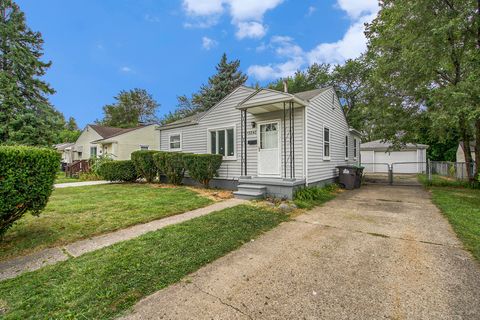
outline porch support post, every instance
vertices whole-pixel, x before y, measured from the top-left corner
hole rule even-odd
[[[240,114],[241,118],[240,127],[241,138],[240,142],[241,150],[240,154],[241,166],[241,176],[244,176],[244,146],[243,142],[244,138],[243,121],[243,110],[240,110]]]
[[[292,143],[291,147],[292,151],[292,178],[295,178],[295,132],[294,113],[294,103],[292,100],[291,104],[291,108],[292,128],[292,134],[291,132],[292,138]]]
[[[243,112],[243,129],[244,137],[243,141],[244,157],[244,173],[246,177],[247,175],[247,111],[245,110],[241,112]]]
[[[247,176],[247,111],[245,110],[241,110],[241,124],[240,122],[241,135],[241,176]]]
[[[292,104],[293,103],[289,102],[289,144],[290,162],[290,179],[294,178],[293,177],[293,163],[292,144],[293,137],[292,134]]]
[[[286,104],[287,103],[283,102],[283,155],[284,173],[284,178],[287,178],[287,168],[286,149]]]

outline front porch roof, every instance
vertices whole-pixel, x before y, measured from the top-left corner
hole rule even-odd
[[[252,114],[257,114],[276,111],[283,110],[284,108],[284,103],[293,102],[293,108],[295,108],[307,106],[308,103],[292,94],[287,93],[269,89],[260,89],[248,96],[248,97],[238,104],[236,108],[240,110],[246,110]]]

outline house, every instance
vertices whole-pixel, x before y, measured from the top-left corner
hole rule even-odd
[[[63,164],[67,164],[72,162],[71,155],[71,147],[75,144],[73,143],[62,143],[54,145],[54,147],[61,155],[61,163]]]
[[[362,144],[360,150],[362,167],[363,165],[365,168],[365,172],[378,173],[386,173],[389,169],[389,165],[393,165],[393,173],[422,173],[426,171],[426,164],[427,160],[426,151],[429,145],[408,143],[398,150],[393,150],[393,145],[388,142],[382,142],[380,139]]]
[[[71,161],[83,160],[87,160],[91,158],[103,155],[109,155],[115,160],[129,160],[132,152],[139,150],[159,150],[159,135],[158,126],[154,124],[130,128],[120,128],[88,124],[72,147],[71,148]]]
[[[333,88],[329,87],[293,94],[267,89],[255,89],[244,86],[240,86],[209,110],[181,120],[160,127],[160,149],[164,151],[173,151],[195,153],[211,153],[223,155],[223,162],[219,170],[219,176],[211,182],[212,186],[237,190],[236,197],[253,198],[269,195],[280,197],[292,198],[295,189],[307,185],[321,185],[335,181],[338,175],[337,165],[358,164],[360,157],[360,135],[356,130],[349,128],[345,115]]]
[[[459,163],[465,163],[464,143],[464,142],[463,141],[459,143],[456,154],[456,162]],[[470,148],[471,152],[472,160],[475,161],[475,141],[470,141]]]

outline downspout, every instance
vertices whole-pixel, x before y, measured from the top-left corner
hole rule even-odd
[[[308,128],[307,109],[308,108],[304,107],[304,146],[305,144],[304,153],[304,176],[306,185],[307,187],[309,183],[308,170]]]

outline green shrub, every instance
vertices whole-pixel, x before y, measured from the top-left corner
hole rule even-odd
[[[113,160],[110,155],[102,155],[97,157],[89,159],[90,165],[90,171],[96,175],[99,176],[99,169],[104,163],[113,161]]]
[[[54,150],[42,148],[18,146],[0,146],[0,236],[4,234],[8,228],[12,226],[15,221],[19,219],[28,211],[37,216],[46,205],[53,189],[53,186],[60,163],[60,155]]]
[[[338,188],[335,184],[331,184],[323,187],[313,186],[301,188],[297,190],[294,195],[294,202],[298,207],[303,208],[309,209],[321,204],[334,198],[335,196],[335,192]]]
[[[140,150],[132,153],[131,155],[131,159],[141,177],[146,179],[146,181],[150,183],[154,181],[158,175],[158,170],[153,159],[154,154],[158,153],[158,151],[150,150]]]
[[[201,183],[205,186],[208,187],[210,180],[217,176],[218,176],[218,170],[222,162],[222,155],[212,154],[185,154],[184,157],[185,164],[188,171],[190,177]]]
[[[157,152],[153,157],[155,163],[160,172],[166,175],[168,182],[177,185],[181,184],[185,173],[185,165],[184,158],[185,154],[177,152]]]
[[[106,180],[112,181],[131,182],[135,182],[139,177],[139,175],[134,164],[132,160],[125,160],[121,161],[116,161],[106,162],[101,165],[98,170],[101,177]]]

